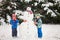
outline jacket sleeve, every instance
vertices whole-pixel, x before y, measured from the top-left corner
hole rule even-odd
[[[17,20],[17,24],[19,25],[19,20]]]
[[[17,20],[17,23],[19,23],[19,20]]]
[[[10,20],[10,24],[12,24],[12,20]]]

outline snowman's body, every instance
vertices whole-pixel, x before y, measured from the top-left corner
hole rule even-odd
[[[23,18],[21,19],[26,20],[26,22],[22,22],[20,26],[20,32],[21,40],[37,40],[37,27],[35,26],[33,20],[32,22],[33,18],[33,12],[31,15],[30,12],[25,11],[24,13],[23,11],[23,16],[20,16],[20,18]]]

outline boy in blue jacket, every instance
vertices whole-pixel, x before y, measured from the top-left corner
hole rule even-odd
[[[12,20],[11,18],[10,23],[12,26],[12,37],[17,37],[17,27],[19,22],[20,21],[16,19],[16,15],[14,14],[12,14]]]

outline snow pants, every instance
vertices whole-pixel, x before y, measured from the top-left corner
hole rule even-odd
[[[12,28],[12,37],[17,37],[17,28]]]
[[[41,29],[43,28],[38,28],[38,38],[42,38],[42,30]]]

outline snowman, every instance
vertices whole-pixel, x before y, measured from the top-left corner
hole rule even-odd
[[[25,10],[22,14],[24,15],[18,17],[24,20],[23,21],[20,26],[20,39],[23,40],[37,40],[38,36],[37,38],[37,28],[34,24],[33,19],[33,12],[31,11],[31,7],[27,7],[26,12]]]

